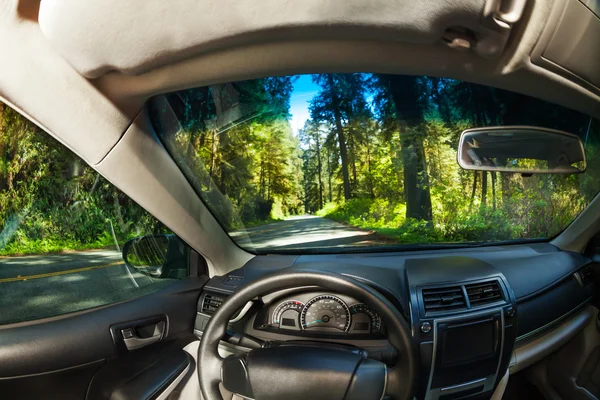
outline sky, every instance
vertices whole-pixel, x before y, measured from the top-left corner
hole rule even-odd
[[[312,82],[311,75],[301,75],[294,83],[290,101],[290,112],[292,116],[290,123],[292,127],[293,131],[296,136],[298,135],[298,130],[303,128],[305,121],[310,118],[309,110],[308,109],[310,101],[314,96],[319,91],[320,87]]]
[[[308,109],[310,100],[320,91],[320,86],[312,82],[312,78],[311,75],[300,75],[298,79],[294,82],[290,100],[290,112],[292,116],[290,123],[292,127],[294,135],[298,136],[298,130],[303,128],[306,120],[310,119],[310,114]],[[373,93],[366,91],[366,99],[369,105],[373,103]]]

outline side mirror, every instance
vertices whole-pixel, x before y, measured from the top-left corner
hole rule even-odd
[[[568,174],[581,173],[586,170],[586,161],[583,143],[578,136],[565,132],[543,128],[524,126],[508,126],[504,127],[491,127],[468,129],[462,132],[458,149],[458,163],[465,170],[508,172],[528,174],[538,174],[559,173]]]
[[[163,235],[148,235],[135,238],[130,240],[124,244],[122,251],[123,259],[127,267],[131,269],[153,278],[171,278],[180,279],[187,276],[189,247],[175,235],[169,234]]]

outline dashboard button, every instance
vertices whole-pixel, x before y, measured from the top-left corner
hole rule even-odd
[[[426,334],[430,332],[432,328],[431,324],[428,322],[423,322],[421,326],[421,331]]]

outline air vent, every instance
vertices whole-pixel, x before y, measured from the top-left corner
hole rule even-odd
[[[422,294],[424,306],[426,314],[441,313],[465,309],[467,308],[462,288],[461,286],[451,286],[453,287],[429,288],[422,289]]]
[[[576,272],[575,274],[579,283],[584,287],[588,286],[594,282],[594,275],[593,270],[591,266],[587,266]]]
[[[226,298],[212,294],[206,293],[203,299],[201,308],[201,312],[210,315],[214,314]]]
[[[465,285],[466,292],[470,302],[471,308],[489,304],[504,300],[503,294],[497,281],[494,280],[485,282]]]

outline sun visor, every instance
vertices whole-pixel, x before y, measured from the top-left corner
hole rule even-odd
[[[600,2],[593,0],[566,0],[563,7],[557,7],[532,56],[533,62],[576,82],[594,92],[600,93]]]
[[[303,39],[369,39],[429,44],[444,40],[451,45],[455,45],[487,57],[496,57],[500,55],[509,35],[511,26],[520,18],[525,0],[457,0],[450,1],[430,0],[313,0],[292,1],[272,0],[176,0],[168,1],[146,0],[97,0],[92,2],[77,0],[43,0],[40,8],[39,21],[42,32],[60,54],[81,74],[89,78],[96,78],[112,70],[130,74],[138,74],[156,67],[208,52],[217,51],[249,43]]]

